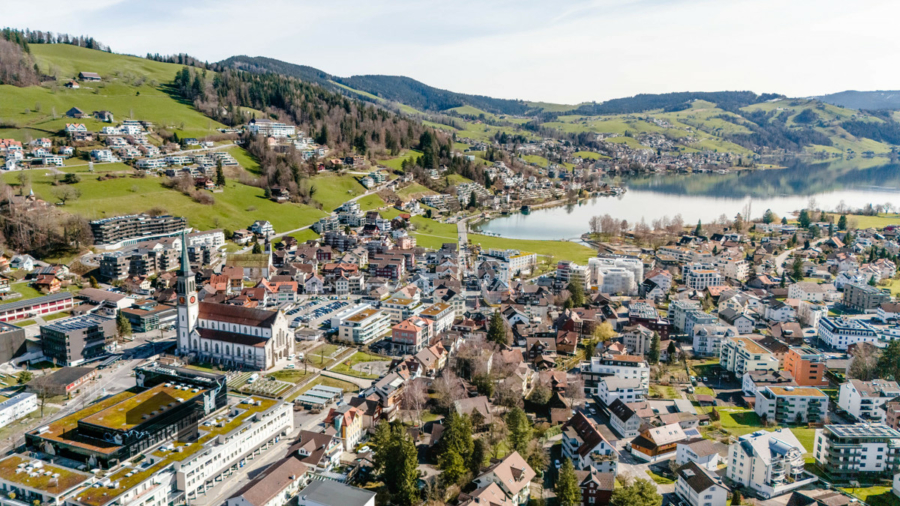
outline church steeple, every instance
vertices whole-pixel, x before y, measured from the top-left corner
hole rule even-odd
[[[188,253],[187,232],[183,230],[181,236],[182,247],[181,250],[181,262],[176,284],[176,291],[179,298],[179,303],[183,304],[188,301],[187,297],[196,293],[196,279],[194,274],[191,270]],[[194,295],[193,299],[197,298]]]
[[[186,230],[182,230],[181,239],[181,259],[179,275],[185,276],[189,276],[193,274],[191,271],[188,253],[188,246]]]

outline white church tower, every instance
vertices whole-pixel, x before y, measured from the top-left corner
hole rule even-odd
[[[176,289],[177,299],[177,335],[178,351],[182,354],[191,353],[190,338],[197,326],[199,309],[196,287],[196,276],[191,270],[188,255],[188,245],[186,232],[182,230],[181,266],[178,272]]]

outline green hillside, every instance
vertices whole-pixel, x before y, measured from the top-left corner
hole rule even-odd
[[[166,86],[182,66],[152,61],[136,57],[113,54],[64,44],[32,44],[31,50],[42,72],[59,77],[57,81],[25,88],[4,85],[0,87],[0,119],[5,124],[19,127],[0,129],[0,137],[11,137],[21,140],[27,135],[34,137],[53,135],[73,120],[64,116],[70,108],[76,107],[89,114],[96,110],[110,110],[118,121],[130,118],[152,121],[159,128],[165,128],[182,136],[203,136],[223,126],[205,116],[188,104],[166,92]],[[81,89],[73,90],[64,87],[64,83],[82,71],[97,72],[103,77],[100,83],[81,83]],[[92,130],[98,130],[102,124],[92,119],[82,121]]]

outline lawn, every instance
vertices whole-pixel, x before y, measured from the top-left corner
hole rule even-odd
[[[71,312],[67,311],[56,313],[41,317],[46,322],[52,321],[57,319],[66,318],[72,316]]]
[[[655,393],[657,397],[664,399],[682,399],[682,398],[674,387],[658,385],[650,386],[651,390],[651,397]]]
[[[435,192],[424,186],[418,183],[413,183],[396,192],[398,196],[405,200],[416,199],[424,195],[434,194]]]
[[[847,215],[848,223],[855,223],[855,228],[860,229],[872,228],[881,229],[889,225],[900,225],[900,214],[890,214],[882,213],[876,216],[851,215]],[[836,224],[839,219],[840,215],[835,214],[831,214]]]
[[[864,488],[842,488],[841,490],[860,499],[863,502],[872,506],[900,506],[900,500],[892,492],[892,487],[888,486],[872,486]]]
[[[304,378],[309,375],[301,369],[287,369],[283,370],[277,371],[268,374],[269,377],[273,377],[277,380],[297,384]]]
[[[361,198],[357,200],[361,210],[366,211],[380,208],[386,205],[383,199],[377,194],[372,194]]]
[[[310,365],[321,368],[328,364],[333,360],[329,357],[340,347],[336,345],[326,343],[309,352],[305,356]]]
[[[354,366],[360,363],[382,361],[390,361],[388,358],[363,352],[356,352],[350,357],[331,369],[334,372],[362,378],[373,379],[379,378],[378,376],[353,369]]]
[[[324,173],[315,176],[310,180],[311,184],[316,190],[313,198],[322,205],[323,209],[328,210],[333,210],[352,198],[365,193],[365,189],[353,175],[338,175],[334,173]]]
[[[595,160],[603,158],[608,158],[608,157],[595,152],[587,151],[580,151],[573,153],[573,156],[578,157],[585,159],[590,159]]]
[[[227,152],[247,171],[257,175],[262,174],[258,160],[242,147],[235,146],[228,149]]]
[[[312,224],[327,213],[313,207],[290,203],[280,204],[265,198],[263,189],[229,180],[223,193],[214,193],[215,204],[208,206],[194,202],[190,197],[162,186],[163,178],[148,177],[144,178],[124,177],[102,181],[92,176],[82,176],[82,181],[74,185],[83,194],[78,200],[69,202],[59,209],[93,220],[118,215],[144,212],[153,208],[161,208],[172,215],[188,217],[189,225],[200,229],[225,228],[233,230],[247,227],[255,220],[269,220],[277,232],[295,229]],[[53,180],[48,176],[32,176],[32,187],[35,193],[49,202],[55,202]],[[16,174],[4,174],[4,180],[10,184],[17,184]]]
[[[654,482],[661,485],[669,485],[674,483],[674,480],[661,475],[657,474],[652,471],[648,469],[647,473]]]

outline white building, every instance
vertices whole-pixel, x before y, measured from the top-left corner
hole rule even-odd
[[[600,378],[597,387],[598,391],[597,395],[603,404],[607,406],[611,405],[617,399],[627,403],[637,402],[645,400],[648,392],[647,387],[642,386],[640,378],[633,378],[621,379],[613,376]]]
[[[816,481],[816,477],[805,471],[803,454],[807,451],[789,429],[780,429],[772,432],[760,431],[742,436],[734,443],[730,445],[726,471],[726,477],[734,483],[751,489],[765,499],[776,497]]]
[[[841,317],[835,318],[826,317],[820,319],[818,326],[818,335],[819,339],[831,347],[838,350],[847,350],[849,345],[861,342],[875,343],[878,339],[878,335],[874,328],[866,322],[856,319],[850,319]]]
[[[710,286],[718,286],[723,284],[722,275],[716,270],[704,264],[689,264],[682,267],[683,283],[688,287],[695,290],[704,290]]]
[[[677,478],[675,486],[675,493],[691,506],[726,506],[730,490],[722,483],[721,478],[713,472],[692,462],[687,462],[676,471]]]
[[[590,287],[589,282],[589,270],[587,266],[579,265],[574,262],[566,260],[558,262],[556,274],[556,279],[565,284],[576,282],[586,289]]]
[[[6,426],[26,416],[30,413],[38,409],[38,403],[36,394],[32,393],[20,393],[0,403],[0,426]]]
[[[788,298],[811,302],[824,302],[826,290],[822,284],[811,282],[798,282],[789,286],[788,291]]]
[[[612,356],[606,355],[602,357],[592,357],[590,362],[584,362],[581,368],[585,386],[585,395],[599,395],[599,379],[611,376],[622,379],[639,378],[643,388],[649,388],[649,378],[650,368],[644,357],[626,355]]]
[[[562,455],[572,461],[575,468],[579,470],[588,470],[592,468],[598,472],[616,472],[617,468],[618,455],[614,447],[605,439],[591,420],[585,416],[583,412],[578,412],[562,427]]]
[[[720,460],[720,456],[716,447],[717,443],[711,440],[703,439],[697,439],[692,441],[680,442],[677,445],[675,463],[680,466],[689,462],[693,462],[700,466],[712,471],[716,471]]]
[[[699,356],[719,356],[721,349],[721,345],[723,340],[730,337],[738,337],[738,332],[734,327],[729,325],[716,324],[712,325],[698,325],[693,328],[693,354]]]
[[[816,430],[814,455],[818,467],[830,477],[832,482],[845,483],[852,481],[865,481],[870,482],[880,479],[891,479],[900,469],[897,458],[900,454],[900,432],[884,424],[876,423],[859,423],[843,425],[826,425],[821,429]]]
[[[242,487],[224,502],[224,506],[285,506],[303,488],[309,483],[310,475],[306,466],[295,456],[289,456],[267,467],[264,472]]]
[[[769,385],[758,388],[755,394],[755,411],[760,417],[764,417],[769,421],[781,424],[796,423],[800,421],[808,423],[821,423],[825,418],[828,411],[828,396],[816,388],[810,387],[776,386]]]
[[[296,129],[293,125],[288,125],[268,119],[252,119],[249,124],[248,127],[251,133],[268,137],[286,137],[295,135]]]
[[[601,293],[628,295],[636,295],[639,285],[643,280],[643,263],[641,259],[636,257],[616,256],[604,256],[589,259],[588,264],[590,280],[590,285],[597,288]]]
[[[900,385],[895,381],[876,379],[868,382],[855,379],[851,379],[840,386],[838,402],[839,407],[861,422],[884,423],[886,412],[881,408],[885,403],[900,395]]]

